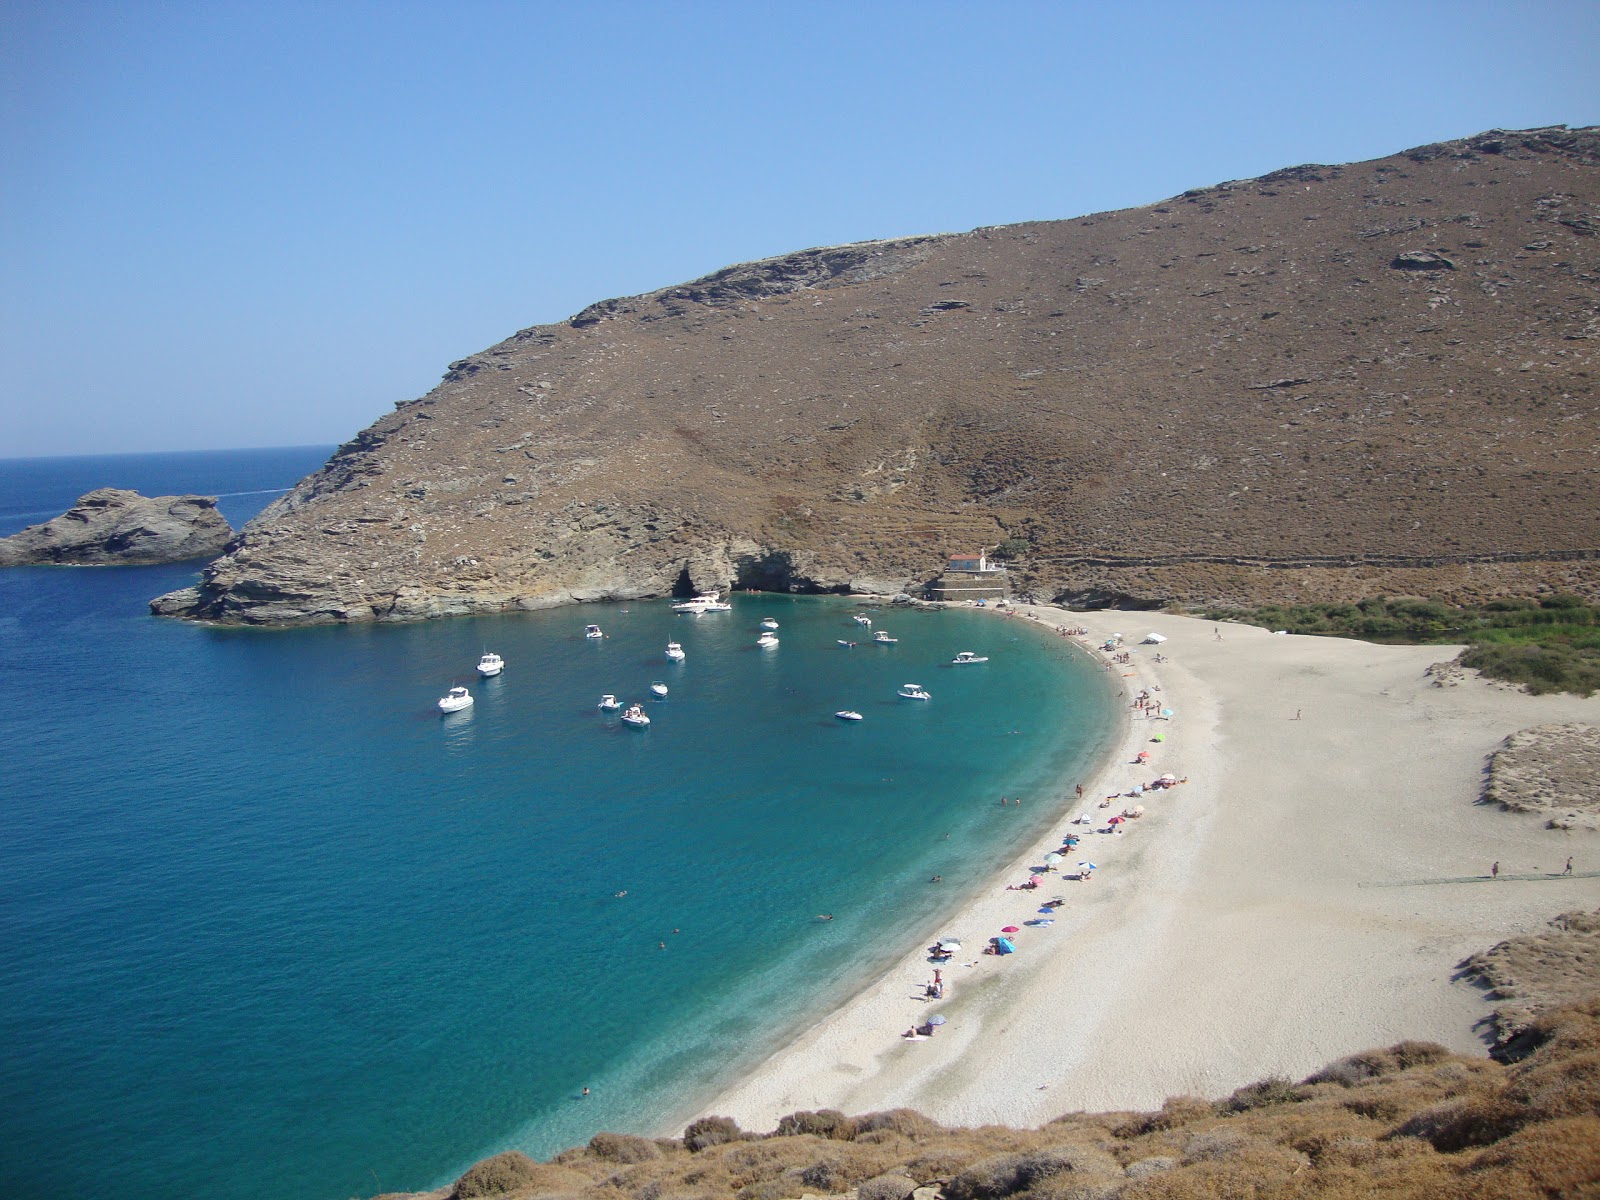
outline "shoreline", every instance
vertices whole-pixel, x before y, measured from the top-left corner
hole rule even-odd
[[[1484,1052],[1476,1025],[1492,1008],[1476,989],[1450,980],[1458,960],[1569,908],[1600,903],[1600,883],[1578,877],[1531,889],[1510,875],[1560,864],[1567,854],[1600,863],[1600,833],[1540,829],[1536,819],[1475,804],[1483,759],[1513,730],[1567,719],[1600,723],[1600,697],[1527,696],[1468,674],[1440,687],[1424,671],[1455,656],[1457,646],[1381,646],[1342,639],[1278,636],[1260,628],[1143,612],[1073,612],[1048,606],[1012,605],[998,616],[1090,630],[1077,644],[1089,652],[1120,631],[1131,662],[1111,665],[1123,698],[1148,688],[1173,719],[1151,721],[1125,707],[1114,752],[1075,806],[1072,780],[1061,781],[1064,813],[944,922],[964,947],[944,968],[945,1000],[920,998],[933,969],[922,946],[909,948],[854,995],[694,1111],[732,1117],[748,1130],[771,1130],[786,1113],[828,1107],[856,1113],[908,1106],[948,1125],[1038,1125],[1070,1109],[1155,1109],[1172,1094],[1217,1096],[1269,1075],[1303,1075],[1340,1056],[1410,1037],[1438,1041],[1459,1052]],[[1083,839],[1062,867],[1087,859],[1099,866],[1088,883],[1048,874],[1036,893],[1009,891],[1070,831]],[[1147,810],[1121,834],[1083,832],[1137,802]],[[978,953],[1005,925],[1020,925],[1014,956]],[[1147,798],[1123,795],[1167,771],[1190,781]],[[899,1035],[936,1011],[948,1019],[931,1040],[909,1041]],[[1052,897],[1065,899],[1048,929],[1023,926]],[[1507,875],[1490,887],[1472,885],[1499,859]],[[1420,885],[1438,877],[1466,878],[1468,887]],[[1098,818],[1089,828],[1068,823],[1085,808]],[[1136,645],[1151,630],[1169,637],[1162,646]],[[1139,749],[1152,751],[1147,767],[1130,762]]]

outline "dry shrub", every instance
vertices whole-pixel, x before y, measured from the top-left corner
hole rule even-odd
[[[1177,1165],[1177,1159],[1168,1155],[1159,1155],[1143,1158],[1129,1164],[1126,1168],[1126,1175],[1133,1179],[1142,1178],[1172,1169]]]
[[[859,1185],[857,1192],[857,1200],[906,1200],[918,1185],[916,1181],[904,1174],[889,1173],[873,1177]]]
[[[858,1134],[882,1131],[889,1131],[914,1140],[923,1140],[941,1132],[943,1127],[936,1122],[920,1113],[908,1108],[897,1108],[891,1110],[869,1113],[854,1118]]]
[[[507,1151],[476,1163],[458,1179],[451,1194],[453,1200],[473,1200],[480,1197],[500,1196],[530,1185],[539,1177],[540,1165],[520,1151]]]
[[[1265,1107],[1298,1102],[1305,1097],[1303,1091],[1289,1080],[1278,1076],[1274,1076],[1238,1088],[1219,1107],[1226,1111],[1237,1113]]]
[[[682,1140],[685,1147],[694,1153],[713,1146],[739,1140],[745,1136],[739,1125],[733,1119],[720,1116],[706,1116],[693,1121],[686,1129]]]
[[[1487,1146],[1513,1134],[1530,1120],[1529,1111],[1498,1096],[1471,1096],[1465,1099],[1451,1099],[1410,1117],[1391,1134],[1392,1138],[1420,1138],[1442,1154],[1451,1154],[1477,1146]]]
[[[858,1132],[856,1123],[841,1112],[832,1108],[808,1112],[804,1111],[792,1113],[780,1119],[777,1128],[772,1136],[791,1136],[799,1134],[810,1134],[838,1141],[852,1141]]]
[[[1427,1065],[1452,1057],[1449,1050],[1435,1043],[1418,1041],[1404,1041],[1385,1049],[1370,1050],[1340,1059],[1307,1077],[1303,1082],[1307,1084],[1330,1082],[1351,1086],[1368,1079],[1391,1074],[1418,1066]]]
[[[1571,1199],[1600,1196],[1600,1120],[1591,1115],[1553,1120],[1519,1132],[1478,1153],[1462,1172],[1461,1182],[1464,1194],[1497,1200],[1523,1196],[1531,1198],[1562,1197]]]
[[[1211,1102],[1192,1096],[1169,1097],[1158,1112],[1147,1114],[1133,1114],[1125,1121],[1113,1127],[1112,1133],[1119,1138],[1133,1138],[1156,1132],[1179,1128],[1203,1119],[1213,1118],[1216,1114]]]
[[[588,1144],[588,1153],[605,1162],[624,1164],[635,1164],[662,1158],[662,1151],[653,1140],[633,1135],[600,1132],[593,1136]]]
[[[1103,1182],[1107,1174],[1121,1175],[1121,1166],[1105,1152],[1089,1147],[1070,1145],[991,1157],[976,1163],[957,1174],[944,1188],[945,1200],[987,1200],[1035,1191],[1046,1181],[1062,1175],[1072,1174],[1081,1182]]]
[[[1507,1099],[1527,1107],[1535,1119],[1551,1119],[1600,1111],[1600,1051],[1582,1051],[1553,1060],[1551,1055],[1541,1054],[1516,1070],[1506,1091]]]

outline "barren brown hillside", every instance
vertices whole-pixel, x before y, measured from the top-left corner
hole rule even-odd
[[[235,621],[367,620],[661,594],[685,585],[898,589],[934,576],[947,552],[1020,539],[1020,586],[1040,596],[1217,603],[1411,593],[1465,600],[1555,587],[1600,597],[1600,424],[1594,378],[1600,302],[1600,128],[1489,133],[1349,166],[1303,166],[1193,191],[1149,207],[1077,218],[816,250],[728,269],[689,284],[593,306],[564,324],[534,327],[454,364],[437,389],[376,422],[251,526],[193,592],[158,603],[158,610]]]

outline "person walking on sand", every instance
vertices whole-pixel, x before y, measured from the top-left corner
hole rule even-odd
[[[1498,879],[1500,865],[1497,859],[1492,864],[1490,873],[1492,878]]]
[[[1566,861],[1565,866],[1561,874],[1564,876],[1571,876],[1573,872],[1573,859],[1570,855]]]

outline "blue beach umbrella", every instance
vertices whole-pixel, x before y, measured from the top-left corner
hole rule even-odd
[[[929,1017],[926,1023],[931,1026],[939,1026],[946,1023],[946,1017],[940,1014],[936,1014]]]
[[[1015,946],[1008,938],[1002,937],[995,937],[994,942],[996,947],[997,953],[1002,955],[1015,953]]]

